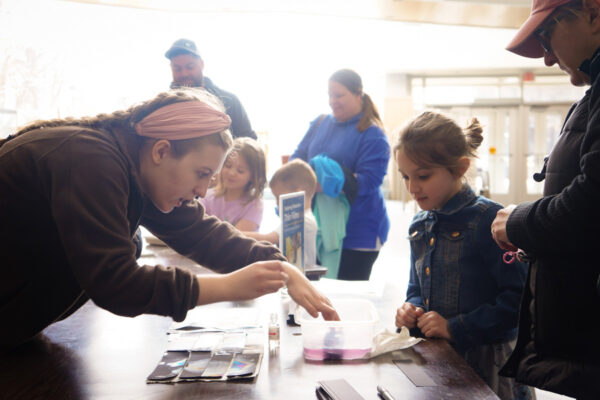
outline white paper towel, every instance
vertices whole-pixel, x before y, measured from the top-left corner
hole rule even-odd
[[[391,332],[387,329],[384,329],[378,332],[373,338],[373,350],[362,358],[369,359],[388,352],[408,348],[424,340],[423,338],[419,338],[411,337],[409,331],[406,327],[403,327],[400,333]]]

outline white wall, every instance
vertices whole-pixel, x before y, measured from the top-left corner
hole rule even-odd
[[[0,75],[0,108],[17,109],[19,125],[37,118],[91,115],[123,108],[167,88],[171,78],[165,51],[176,38],[187,37],[196,41],[206,63],[205,73],[218,85],[237,94],[246,108],[256,131],[269,130],[271,158],[290,152],[308,127],[308,123],[320,113],[329,111],[327,103],[327,77],[336,70],[347,67],[355,69],[362,75],[366,92],[371,94],[380,109],[384,110],[385,78],[387,73],[420,70],[541,66],[543,62],[514,56],[503,49],[515,30],[474,28],[413,24],[377,20],[275,13],[212,13],[190,14],[94,5],[60,1],[0,0]]]

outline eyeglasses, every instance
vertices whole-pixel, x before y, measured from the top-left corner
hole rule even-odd
[[[550,43],[551,37],[556,26],[559,21],[564,18],[570,15],[574,15],[574,11],[570,10],[565,10],[562,12],[557,14],[550,19],[544,24],[534,32],[534,35],[546,53],[550,53],[552,50]]]
[[[551,36],[557,21],[553,18],[547,25],[538,29],[534,33],[535,37],[540,44],[543,49],[545,53],[549,53],[552,51],[550,43]]]

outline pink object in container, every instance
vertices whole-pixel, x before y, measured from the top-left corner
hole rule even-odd
[[[298,308],[295,314],[295,321],[300,324],[303,338],[304,358],[311,360],[339,359],[346,360],[361,359],[372,350],[373,340],[375,327],[378,321],[378,315],[374,306],[370,301],[361,299],[331,299],[340,317],[340,321],[324,321],[320,315],[318,319],[311,317],[304,309]]]

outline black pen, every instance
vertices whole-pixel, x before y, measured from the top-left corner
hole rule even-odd
[[[377,388],[378,393],[380,397],[384,400],[394,400],[394,398],[390,393],[389,391],[382,387],[378,385]]]

